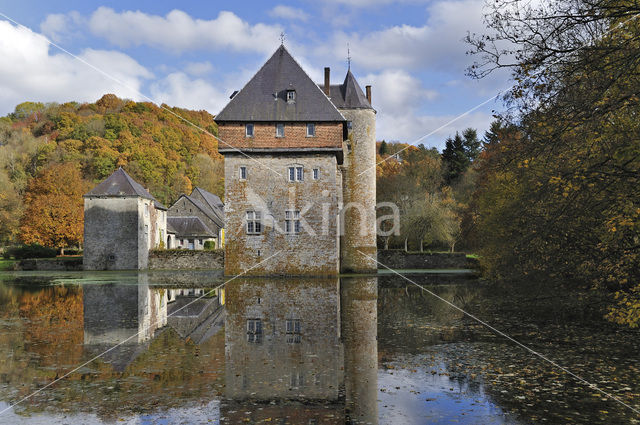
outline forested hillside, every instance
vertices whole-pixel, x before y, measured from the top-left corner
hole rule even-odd
[[[62,104],[22,103],[8,116],[0,118],[0,245],[20,241],[60,247],[74,245],[82,240],[82,194],[121,166],[163,203],[169,203],[182,193],[189,193],[195,185],[224,197],[223,158],[218,152],[216,139],[195,126],[217,136],[217,127],[211,115],[205,111],[193,111],[121,99],[108,93],[95,103],[81,104],[74,102]],[[67,205],[69,227],[51,232],[51,217],[55,214],[47,214],[47,208],[55,198],[57,205]],[[42,233],[49,228],[49,234]]]

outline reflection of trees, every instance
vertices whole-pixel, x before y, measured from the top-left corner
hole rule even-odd
[[[406,287],[381,287],[379,298],[379,340],[382,352],[390,353],[401,367],[433,367],[434,372],[445,376],[463,392],[474,394],[480,391],[506,412],[517,415],[520,421],[537,423],[543,418],[550,423],[629,423],[630,411],[577,381],[550,364],[469,319],[442,310],[443,303],[408,282]],[[639,333],[613,326],[601,318],[605,299],[595,291],[568,291],[564,288],[547,287],[541,292],[539,286],[509,288],[473,282],[465,285],[427,286],[434,292],[582,377],[633,405],[637,405],[639,389],[637,384],[640,373],[637,364],[640,342]]]
[[[115,418],[119,416],[154,410],[159,406],[166,408],[179,407],[200,402],[204,398],[212,399],[223,390],[224,382],[224,332],[219,332],[199,345],[182,339],[173,329],[165,328],[156,332],[156,337],[143,343],[143,349],[121,372],[112,364],[99,359],[16,407],[16,413],[23,414],[45,411],[57,414],[63,411],[95,413],[104,418]],[[0,286],[0,315],[2,319],[0,337],[0,373],[4,386],[5,402],[14,401],[29,394],[97,354],[83,346],[84,329],[83,316],[83,288],[76,286],[58,286],[30,289]]]
[[[466,338],[470,337],[463,314],[417,286],[408,283],[405,287],[383,287],[379,288],[378,309],[379,339],[381,348],[393,351],[399,350],[403,352],[417,352],[430,345]],[[472,303],[478,295],[478,287],[470,285],[451,284],[424,286],[436,294],[463,309]]]

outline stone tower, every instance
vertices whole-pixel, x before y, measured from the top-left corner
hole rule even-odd
[[[376,226],[376,135],[375,130],[376,112],[371,105],[371,86],[366,86],[366,96],[363,92],[355,78],[349,69],[342,85],[330,85],[330,69],[325,67],[325,76],[324,91],[347,121],[348,135],[343,147],[344,153],[344,162],[342,167],[343,205],[341,217],[341,272],[373,273],[377,270]]]

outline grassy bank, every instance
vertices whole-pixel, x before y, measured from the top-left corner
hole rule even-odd
[[[14,266],[17,262],[17,260],[12,260],[0,259],[0,271],[14,270],[13,269]]]

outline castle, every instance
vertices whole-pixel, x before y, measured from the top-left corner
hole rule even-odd
[[[349,69],[342,85],[330,85],[330,68],[325,68],[324,84],[315,84],[282,44],[242,89],[233,93],[229,102],[216,117],[220,139],[219,150],[225,157],[225,275],[335,275],[341,272],[367,273],[376,271],[375,111],[371,105],[371,87],[366,86],[366,96]]]

